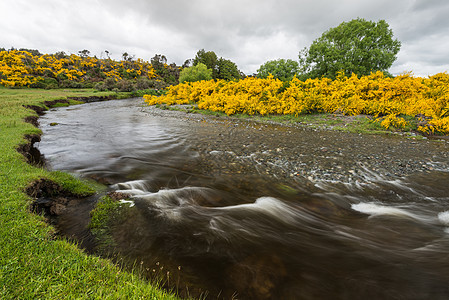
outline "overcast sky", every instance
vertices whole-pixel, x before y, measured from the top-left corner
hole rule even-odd
[[[326,30],[341,23],[358,17],[373,21],[386,20],[395,35],[402,43],[398,58],[390,70],[395,75],[411,70],[415,76],[426,76],[449,70],[449,0],[310,0],[165,0],[161,1],[147,0],[126,1],[120,0],[0,0],[0,46],[8,49],[12,47],[37,49],[44,53],[53,53],[60,51],[77,54],[79,50],[87,49],[96,57],[104,56],[104,51],[108,50],[118,60],[123,52],[148,60],[156,54],[164,54],[170,62],[180,65],[187,59],[193,58],[199,49],[213,50],[218,56],[233,60],[244,73],[252,74],[266,61],[280,58],[297,60],[299,51],[308,46]]]

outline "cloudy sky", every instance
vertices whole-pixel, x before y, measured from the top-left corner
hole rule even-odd
[[[156,54],[164,54],[169,61],[181,65],[186,59],[193,58],[199,49],[211,50],[220,56],[234,61],[245,74],[252,74],[266,61],[280,58],[297,60],[299,51],[308,46],[326,30],[341,23],[358,17],[373,21],[386,20],[395,35],[402,43],[398,58],[390,70],[394,75],[409,71],[418,76],[426,76],[449,70],[449,1],[445,0],[295,0],[136,0],[132,1],[116,0],[0,0],[0,47],[37,49],[44,53],[63,51],[76,54],[79,50],[88,49],[92,55],[103,56],[106,49],[118,60],[123,52],[148,60]]]

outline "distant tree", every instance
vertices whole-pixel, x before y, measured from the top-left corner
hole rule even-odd
[[[125,51],[122,55],[122,59],[123,61],[127,61],[129,62],[133,61],[135,56],[133,55],[131,55],[126,52]]]
[[[194,60],[192,59],[188,59],[183,63],[182,68],[187,68],[193,66],[193,64]]]
[[[165,83],[169,85],[176,84],[178,83],[178,81],[180,73],[180,69],[177,65],[173,63],[169,65],[167,64],[167,60],[166,56],[160,54],[156,54],[152,59],[151,57],[151,64],[156,73]]]
[[[63,51],[58,51],[60,52],[56,52],[54,55],[56,58],[61,59],[67,57],[67,54]]]
[[[313,42],[309,49],[305,48],[300,52],[299,57],[301,72],[311,78],[321,77],[323,76],[334,79],[337,72],[343,70],[347,76],[354,73],[360,76],[364,75],[368,75],[372,72],[379,71],[387,72],[396,59],[396,56],[400,49],[401,44],[398,40],[393,38],[393,33],[386,21],[382,20],[375,22],[359,18],[350,21],[341,23],[339,26],[330,29],[322,34],[322,36]]]
[[[35,56],[39,56],[43,55],[38,51],[39,50],[33,49],[20,48],[19,51],[25,51],[30,53]]]
[[[284,81],[288,81],[292,79],[296,75],[299,73],[299,63],[293,60],[289,59],[285,60],[286,59],[280,59],[268,61],[260,66],[260,67],[257,71],[257,78],[267,78],[271,74],[276,78]]]
[[[201,63],[205,65],[208,69],[212,70],[212,74],[213,78],[216,78],[217,74],[217,66],[218,58],[214,51],[207,51],[207,52],[203,49],[202,49],[197,52],[197,53],[193,61],[193,65],[195,66]]]
[[[236,64],[228,59],[220,58],[217,62],[217,72],[216,79],[232,80],[236,80],[241,79],[241,74]]]
[[[155,70],[157,74],[161,76],[163,75],[163,71],[165,67],[167,64],[167,59],[164,55],[158,54],[156,54],[150,61],[153,68]]]
[[[213,79],[212,74],[212,70],[207,68],[206,64],[200,63],[198,64],[193,66],[182,70],[179,77],[179,83],[189,82],[193,82],[203,80],[209,80]]]
[[[80,57],[81,56],[83,58],[85,58],[89,56],[90,55],[90,51],[85,49],[84,50],[78,51]]]
[[[242,78],[242,74],[238,69],[236,64],[230,60],[222,57],[218,58],[214,51],[206,51],[202,49],[197,52],[195,57],[193,60],[193,67],[201,63],[207,66],[206,67],[212,71],[212,75],[213,79],[217,79],[234,80]],[[190,63],[189,60],[184,63]]]
[[[171,64],[166,66],[163,79],[165,83],[166,83],[169,85],[173,85],[178,84],[178,82],[181,70],[175,63],[173,63]]]

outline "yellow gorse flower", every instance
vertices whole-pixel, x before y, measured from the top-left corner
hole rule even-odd
[[[44,55],[34,55],[27,51],[12,50],[8,51],[0,51],[0,84],[11,87],[18,86],[29,86],[41,80],[45,77],[73,81],[81,82],[90,77],[95,76],[99,79],[111,78],[118,79],[124,78],[133,79],[144,76],[150,79],[157,77],[155,71],[150,63],[139,59],[135,61],[122,61],[120,62],[108,59],[99,59],[95,57],[83,57],[73,54],[69,56],[59,57],[56,55],[42,54]]]
[[[423,132],[437,132],[449,134],[449,75],[445,73],[440,73],[427,78],[415,77],[408,73],[393,78],[387,77],[380,71],[367,76],[358,77],[354,74],[348,77],[341,72],[334,81],[327,78],[300,80],[295,77],[289,83],[283,83],[272,76],[265,79],[251,78],[246,78],[237,82],[231,81],[214,80],[180,84],[169,88],[166,95],[159,97],[148,95],[143,96],[148,105],[161,104],[179,104],[196,103],[200,109],[223,112],[229,115],[240,113],[252,115],[282,114],[297,115],[316,112],[339,113],[350,115],[366,114],[376,117],[383,127],[406,128],[407,122],[402,116],[421,116],[427,119],[427,124],[417,129]]]

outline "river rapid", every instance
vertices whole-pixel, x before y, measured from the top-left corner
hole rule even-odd
[[[112,228],[115,248],[111,251],[135,262],[148,277],[157,274],[165,278],[167,286],[183,296],[201,296],[208,299],[409,299],[447,299],[449,295],[449,147],[448,141],[408,139],[400,136],[376,136],[311,129],[304,126],[287,126],[165,110],[145,106],[142,100],[137,98],[86,104],[51,110],[39,119],[43,135],[38,147],[50,169],[67,171],[106,184],[109,190],[126,193],[131,199],[121,201],[128,210],[128,217]],[[58,229],[64,234],[69,235],[87,224],[92,206],[75,208],[60,217]]]

